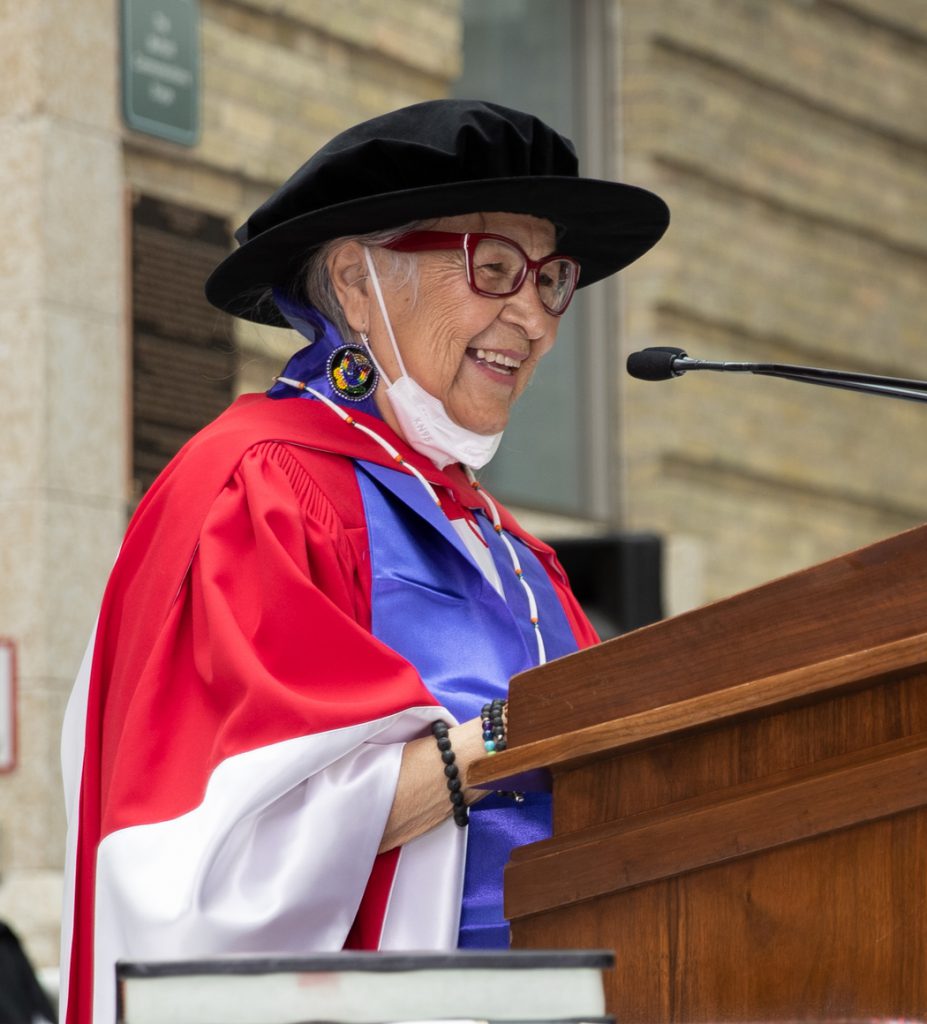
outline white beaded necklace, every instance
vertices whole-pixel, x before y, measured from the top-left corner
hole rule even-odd
[[[511,560],[513,571],[524,589],[537,646],[539,664],[545,664],[547,659],[545,646],[539,620],[538,608],[535,596],[522,567],[516,550],[502,525],[498,509],[490,496],[480,485],[471,469],[465,466],[466,475],[471,485],[488,508],[494,530],[504,544]],[[417,468],[406,460],[396,448],[374,430],[359,422],[327,396],[306,384],[294,379],[278,376],[274,380],[310,394],[329,408],[345,423],[370,437],[389,455],[391,459],[417,479],[434,503],[441,509],[441,501],[431,484]]]
[[[497,507],[488,493],[481,487],[470,467],[464,466],[465,472],[472,486],[481,496],[489,508],[494,530],[503,542],[509,554],[514,572],[524,589],[528,601],[530,620],[533,626],[538,652],[539,664],[544,664],[547,660],[543,637],[540,627],[537,603],[532,589],[522,568],[516,549],[503,528]]]

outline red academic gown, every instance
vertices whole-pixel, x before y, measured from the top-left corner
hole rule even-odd
[[[148,492],[129,528],[105,593],[96,630],[66,715],[63,754],[69,833],[61,981],[70,1024],[114,1019],[114,960],[186,958],[229,952],[301,953],[339,948],[453,948],[456,938],[466,834],[449,820],[398,850],[376,854],[393,798],[403,742],[424,734],[437,716],[435,700],[410,664],[370,634],[370,560],[353,459],[397,468],[380,446],[314,401],[246,396],[187,444]],[[527,535],[501,507],[504,528],[530,545],[547,571],[580,647],[596,641],[550,549]],[[458,466],[441,472],[378,422],[370,421],[440,491],[475,495]]]

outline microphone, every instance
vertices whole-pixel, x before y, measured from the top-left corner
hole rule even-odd
[[[676,347],[663,346],[650,348],[630,354],[627,361],[627,372],[637,379],[653,381],[678,377],[689,371],[704,370],[753,374],[807,382],[823,386],[881,395],[914,401],[927,401],[927,381],[890,377],[846,371],[772,363],[751,363],[701,360],[690,358],[684,350]]]

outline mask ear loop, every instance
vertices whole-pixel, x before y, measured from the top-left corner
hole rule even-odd
[[[377,274],[369,248],[365,246],[364,252],[369,274],[380,311],[384,321],[392,348],[403,377],[408,376],[394,334]],[[364,340],[372,359],[387,387],[391,387],[393,383],[380,365],[373,352],[367,336],[362,334]]]

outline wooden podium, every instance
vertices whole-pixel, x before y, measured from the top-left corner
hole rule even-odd
[[[514,678],[510,698],[510,749],[475,766],[472,780],[506,789],[553,785],[554,838],[516,850],[506,871],[506,907],[516,948],[614,948],[617,962],[607,1000],[618,1022],[802,1020],[890,1016],[927,1017],[927,526],[623,637]]]

